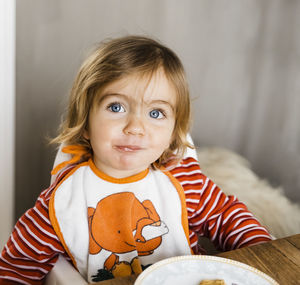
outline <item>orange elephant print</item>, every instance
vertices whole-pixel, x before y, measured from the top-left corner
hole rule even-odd
[[[137,251],[138,256],[143,256],[152,254],[160,245],[162,241],[162,236],[168,233],[168,228],[165,223],[161,221],[159,216],[151,201],[147,200],[140,202],[132,192],[123,192],[108,196],[99,201],[95,208],[88,207],[89,227],[90,238],[89,245],[89,254],[97,254],[103,249],[111,252],[110,256],[104,261],[104,269],[98,270],[107,275],[99,278],[92,281],[98,281],[110,278],[129,275],[133,273],[140,273],[142,268],[137,256],[129,261],[118,261],[121,254]]]

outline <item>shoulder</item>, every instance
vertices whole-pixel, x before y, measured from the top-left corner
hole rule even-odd
[[[49,201],[53,192],[60,183],[62,183],[63,180],[74,172],[78,167],[79,166],[75,164],[73,165],[69,165],[60,171],[56,176],[54,180],[51,184],[50,187],[43,191],[40,195],[38,199],[39,200],[43,200],[47,205],[48,207]]]
[[[199,194],[203,189],[205,185],[207,185],[209,179],[202,173],[199,163],[195,158],[191,157],[186,157],[188,158],[185,158],[177,165],[170,170],[169,170],[172,175],[178,180],[186,194],[190,193],[191,192],[196,192]]]
[[[195,158],[191,157],[187,157],[182,160],[179,164],[172,168],[169,172],[178,180],[182,187],[185,193],[186,197],[191,195],[195,197],[197,196],[199,200],[201,196],[209,190],[216,186],[201,170],[199,163]]]
[[[195,178],[200,175],[202,176],[203,174],[200,167],[199,163],[195,158],[191,157],[186,157],[188,158],[184,158],[181,162],[169,169],[169,172],[175,177],[179,180],[189,177],[192,179],[193,178]]]

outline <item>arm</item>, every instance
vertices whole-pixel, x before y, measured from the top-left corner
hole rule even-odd
[[[214,243],[216,247],[222,250],[229,250],[251,245],[271,240],[271,237],[265,228],[261,226],[254,216],[248,211],[247,207],[234,196],[227,196],[221,191],[219,187],[215,184],[201,172],[198,162],[192,158],[187,158],[183,160],[182,164],[171,171],[181,184],[185,192],[189,223],[191,245],[196,248],[198,235],[208,237]]]
[[[55,233],[49,219],[48,208],[49,199],[53,188],[50,187],[40,195],[34,207],[28,210],[18,221],[10,237],[1,254],[0,261],[0,284],[42,284],[47,273],[51,270],[58,258],[58,254],[63,254],[68,258],[63,247]]]

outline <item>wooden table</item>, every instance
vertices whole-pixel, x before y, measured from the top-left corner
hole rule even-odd
[[[270,276],[280,284],[285,285],[291,284],[292,285],[300,285],[300,234],[280,239],[254,246],[235,250],[218,254],[220,256],[242,262],[254,267]]]
[[[300,285],[300,234],[292,236],[245,248],[230,251],[217,254],[217,256],[223,257],[239,261],[254,267],[270,276],[281,285]],[[95,283],[99,285],[133,285],[137,276],[131,276],[124,278],[118,278]]]

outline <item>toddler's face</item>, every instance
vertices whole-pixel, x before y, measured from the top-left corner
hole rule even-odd
[[[85,137],[89,139],[93,150],[93,157],[95,165],[106,174],[116,178],[124,178],[138,173],[149,167],[151,163],[157,160],[161,155],[170,145],[175,123],[175,114],[176,94],[174,89],[168,81],[163,71],[159,69],[150,80],[142,79],[135,75],[131,75],[117,81],[109,85],[101,92],[100,101],[95,103],[90,113],[89,118],[88,130],[85,133]]]

